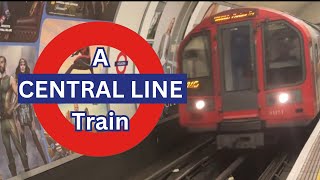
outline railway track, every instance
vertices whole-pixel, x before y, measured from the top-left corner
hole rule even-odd
[[[248,156],[240,156],[235,160],[221,173],[220,174],[217,178],[214,179],[218,180],[224,180],[228,179],[237,168],[244,162],[247,157]]]
[[[215,138],[211,137],[210,138],[188,151],[182,155],[175,156],[174,160],[169,161],[161,166],[158,167],[157,170],[152,172],[152,174],[147,177],[142,179],[153,180],[153,179],[160,180],[192,180],[190,179],[201,180],[213,179],[220,180],[227,180],[231,179],[236,180],[262,180],[285,179],[288,172],[291,166],[290,163],[294,162],[296,154],[299,153],[300,146],[298,142],[291,143],[286,139],[283,141],[279,141],[278,145],[268,146],[262,149],[242,150],[238,151],[234,150],[216,150],[216,143]]]
[[[232,151],[215,151],[215,138],[211,138],[206,141],[200,144],[175,160],[166,165],[149,176],[144,179],[149,180],[165,180],[204,179],[211,177],[210,179],[215,179],[222,180],[226,179],[246,160],[247,156],[242,153],[235,153]]]
[[[188,160],[194,159],[195,155],[197,157],[207,153],[203,153],[204,150],[208,150],[209,152],[210,146],[212,147],[215,142],[215,138],[211,138],[206,141],[200,144],[186,153],[157,171],[155,172],[147,178],[146,179],[146,180],[163,179],[170,179],[170,176],[176,173],[176,172],[180,172],[180,170],[191,164],[187,162],[189,161]],[[187,171],[185,171],[185,175],[186,175],[194,168],[192,168]]]
[[[204,179],[204,180],[209,179],[225,180],[229,178],[232,174],[246,159],[246,155],[237,154],[231,153],[226,153],[222,151],[217,151],[210,154],[202,155],[201,158],[195,158],[185,166],[181,168],[176,168],[170,173],[171,174],[158,179],[165,180],[189,180],[193,179],[197,180]]]
[[[270,152],[265,151],[261,152],[250,151],[248,152],[217,151],[209,153],[210,152],[205,152],[193,151],[195,152],[183,156],[178,160],[171,163],[171,164],[160,170],[148,178],[148,180],[154,179],[161,180],[189,180],[193,179],[198,180],[208,180],[206,179],[225,180],[231,179],[238,180],[249,180],[253,179],[264,180],[283,179],[283,176],[281,179],[281,174],[288,165],[289,152],[284,151],[280,153]],[[253,160],[260,161],[260,164],[256,164]],[[260,166],[256,169],[252,168],[251,166]],[[265,154],[266,158],[263,158]]]
[[[284,152],[282,152],[274,157],[274,158],[261,175],[258,180],[271,180],[275,178],[278,179],[280,179],[280,176],[284,169],[287,164],[288,166],[288,153]]]

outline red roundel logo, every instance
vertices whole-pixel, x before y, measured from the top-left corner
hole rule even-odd
[[[132,59],[141,74],[163,74],[163,70],[160,61],[152,48],[143,38],[133,31],[125,27],[113,23],[101,22],[90,22],[77,25],[66,30],[53,39],[45,48],[41,54],[34,68],[34,74],[57,74],[64,61],[74,52],[79,49],[87,46],[102,45],[116,48]],[[72,151],[89,156],[108,156],[118,154],[128,150],[140,143],[145,138],[146,138],[156,125],[161,115],[164,105],[162,104],[141,104],[134,115],[130,120],[130,131],[122,132],[100,132],[96,133],[81,131],[82,132],[75,131],[74,127],[64,116],[61,112],[57,104],[34,104],[35,113],[43,127],[58,143]]]
[[[127,56],[122,52],[120,52],[117,58],[116,62],[119,62],[121,59],[122,57],[125,62],[129,61],[127,60]],[[120,71],[119,66],[117,66],[116,69],[117,73],[120,74],[124,74],[126,70],[126,66],[123,66],[125,67],[121,70]]]

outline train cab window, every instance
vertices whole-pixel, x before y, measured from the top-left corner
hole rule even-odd
[[[297,29],[283,21],[273,21],[275,22],[270,22],[265,26],[264,33],[264,45],[266,82],[267,88],[273,88],[293,84],[300,83],[303,79],[303,58],[302,53],[303,49],[301,37]]]
[[[183,50],[182,55],[182,65],[183,73],[187,74],[188,79],[191,78],[209,77],[210,75],[210,61],[209,52],[211,48],[210,49],[209,42],[210,36],[207,34],[202,34],[192,37],[191,39],[187,44]]]

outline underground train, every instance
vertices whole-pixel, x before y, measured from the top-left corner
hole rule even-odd
[[[320,32],[317,26],[286,13],[266,8],[238,8],[221,12],[204,20],[193,29],[185,38],[179,46],[177,58],[178,66],[178,73],[187,74],[188,80],[187,85],[188,103],[179,105],[179,121],[181,126],[193,131],[201,131],[210,130],[216,132],[218,149],[225,148],[256,148],[265,146],[265,140],[269,131],[272,136],[276,132],[291,128],[304,129],[314,121],[319,111],[320,94],[319,83],[319,71],[317,67],[319,60]]]

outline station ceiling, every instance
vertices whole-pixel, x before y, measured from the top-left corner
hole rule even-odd
[[[286,12],[290,14],[292,14],[298,17],[306,20],[311,22],[315,24],[320,24],[320,13],[318,12],[320,7],[320,2],[316,2],[308,1],[310,2],[300,1],[277,1],[279,2],[271,1],[223,1],[226,3],[231,5],[234,7],[240,6],[243,7],[249,6],[247,7],[265,7],[274,9]]]

